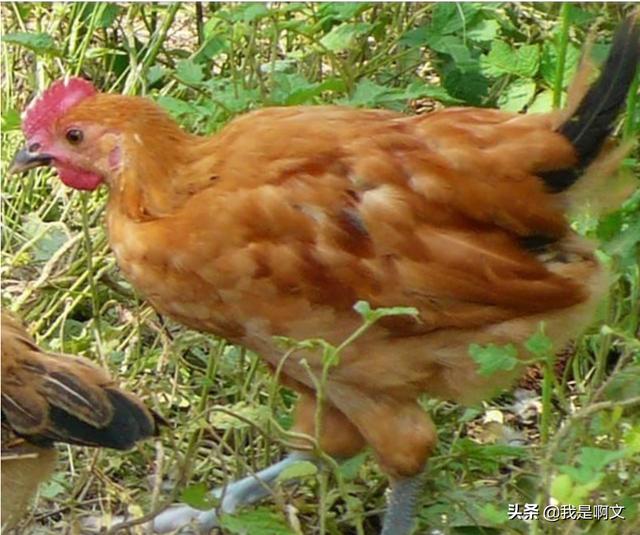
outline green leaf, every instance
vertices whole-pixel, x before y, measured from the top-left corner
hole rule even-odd
[[[583,465],[590,468],[594,471],[599,471],[603,469],[611,463],[625,457],[626,453],[624,450],[608,450],[590,447],[583,447],[580,454],[578,456],[578,461]]]
[[[196,85],[204,79],[203,67],[190,59],[184,59],[177,62],[176,72],[176,76],[184,83],[188,85]]]
[[[501,93],[498,99],[498,106],[503,110],[511,112],[518,112],[524,109],[534,96],[536,88],[536,84],[532,80],[522,79],[516,79]]]
[[[367,301],[358,301],[353,307],[355,311],[363,317],[367,321],[376,321],[383,317],[403,315],[418,316],[420,311],[413,307],[388,307],[372,309]]]
[[[157,82],[161,79],[166,75],[166,69],[160,65],[154,65],[149,68],[146,74],[147,84],[150,86]]]
[[[65,476],[61,473],[56,474],[50,479],[40,487],[39,492],[40,496],[49,499],[53,499],[68,491],[65,485]]]
[[[99,28],[107,28],[111,26],[116,19],[120,11],[120,7],[114,3],[107,3],[103,5],[103,9],[95,25]]]
[[[246,22],[252,22],[263,18],[269,15],[269,10],[266,5],[259,3],[253,3],[248,5],[243,14],[243,20]]]
[[[32,50],[37,53],[44,53],[56,51],[56,48],[54,38],[49,34],[41,32],[14,32],[3,35],[1,40],[6,43],[15,44]]]
[[[210,417],[210,424],[221,429],[246,429],[252,426],[252,422],[262,424],[267,422],[270,417],[269,407],[265,405],[260,405],[241,401],[231,405],[227,405],[228,412],[217,411],[212,413]]]
[[[629,222],[624,229],[619,234],[603,245],[603,249],[607,254],[619,256],[621,258],[624,265],[633,265],[634,261],[637,262],[635,258],[640,246],[640,216],[634,221]]]
[[[361,468],[364,464],[367,458],[368,454],[367,452],[362,452],[350,458],[343,462],[339,466],[339,471],[343,478],[347,481],[354,480],[357,476]]]
[[[368,107],[375,106],[378,101],[378,99],[389,92],[389,88],[380,85],[368,79],[361,79],[358,83],[351,97],[343,101],[351,106]]]
[[[509,371],[515,368],[518,363],[517,354],[517,349],[511,343],[504,346],[498,346],[494,344],[489,344],[485,346],[481,346],[477,344],[470,344],[468,352],[471,357],[479,366],[478,373],[483,376],[488,376],[501,371]]]
[[[571,499],[574,489],[573,479],[567,474],[560,474],[555,476],[551,484],[550,491],[552,496],[561,503],[568,503]]]
[[[371,4],[363,2],[328,2],[326,3],[320,3],[320,12],[323,18],[334,19],[344,21],[355,17],[367,9],[371,8]]]
[[[553,345],[551,339],[545,335],[543,330],[541,327],[537,332],[530,336],[524,343],[525,348],[535,356],[540,359],[546,358],[553,353]]]
[[[228,42],[220,36],[216,35],[207,39],[205,42],[194,56],[193,61],[197,63],[212,59],[228,49]]]
[[[493,44],[489,54],[482,56],[481,61],[482,72],[489,76],[496,77],[506,74],[510,74],[522,77],[529,78],[533,77],[538,71],[540,60],[540,53],[538,45],[526,45],[522,46],[518,49],[514,49],[508,44],[501,40],[496,40]]]
[[[1,125],[2,131],[19,130],[21,126],[21,119],[20,114],[17,110],[13,109],[8,109],[2,114],[1,119]]]
[[[443,84],[449,95],[466,103],[472,105],[481,105],[488,92],[488,80],[482,73],[476,70],[466,71],[461,70],[453,64],[445,69],[443,73],[444,77]]]
[[[553,91],[549,89],[545,89],[535,96],[534,100],[531,104],[526,110],[530,113],[546,113],[552,111],[553,107]]]
[[[432,33],[441,35],[454,33],[463,30],[471,25],[474,17],[482,8],[481,3],[465,3],[441,2],[434,5],[430,29]]]
[[[486,503],[480,510],[483,517],[493,525],[500,525],[506,523],[508,520],[508,511],[504,508],[497,508],[493,503]]]
[[[278,514],[269,509],[263,507],[252,510],[232,515],[227,514],[220,517],[220,525],[227,531],[235,535],[294,535],[295,533]]]
[[[196,111],[195,107],[191,104],[187,102],[174,97],[164,95],[157,98],[158,104],[164,108],[173,115],[177,117],[187,114],[192,113]]]
[[[366,33],[367,35],[373,26],[371,23],[361,23],[345,23],[335,27],[320,40],[321,44],[329,50],[334,52],[346,49],[352,46],[355,40]]]
[[[449,95],[445,88],[441,86],[429,85],[417,80],[402,89],[395,89],[387,96],[382,98],[391,98],[395,100],[410,100],[427,97],[432,98],[447,104],[456,104],[461,103],[461,101]]]
[[[62,221],[45,222],[40,219],[36,213],[31,213],[26,216],[23,228],[25,235],[30,237],[31,241],[34,259],[40,262],[45,262],[51,259],[55,254],[71,237],[70,231]]]
[[[638,379],[640,376],[640,366],[631,364],[628,368],[622,369],[609,379],[605,392],[607,399],[616,401],[628,399],[635,397],[640,396],[640,382]]]
[[[486,42],[494,40],[498,32],[499,24],[496,20],[482,20],[466,33],[466,38],[473,41],[482,42]]]
[[[548,40],[543,45],[540,60],[540,73],[545,83],[550,87],[554,87],[556,75],[557,55],[557,44],[552,40]],[[581,55],[581,51],[573,44],[569,44],[567,48],[565,59],[565,66],[562,84],[563,87],[567,87],[573,79],[578,66]]]
[[[215,499],[207,487],[205,483],[197,483],[197,484],[189,486],[183,490],[180,497],[181,501],[197,509],[204,510],[212,509],[217,506],[219,500]]]
[[[309,461],[298,461],[288,466],[278,474],[277,481],[281,482],[291,480],[298,480],[306,477],[315,476],[318,472],[318,467],[313,463]]]
[[[518,48],[516,54],[516,67],[513,73],[523,77],[534,77],[538,71],[540,62],[540,49],[539,45],[535,44],[533,45],[525,45]]]

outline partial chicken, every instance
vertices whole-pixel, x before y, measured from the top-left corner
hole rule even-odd
[[[157,434],[158,418],[137,397],[119,388],[106,372],[86,359],[65,355],[48,353],[38,347],[19,322],[3,311],[1,322],[1,408],[2,412],[1,465],[1,503],[2,529],[12,529],[21,518],[39,484],[48,478],[55,466],[55,450],[53,446],[56,442],[124,450],[131,448],[138,441]]]
[[[192,328],[210,332],[258,352],[274,369],[282,366],[281,381],[299,392],[295,430],[317,437],[321,449],[337,458],[348,458],[369,444],[390,480],[392,492],[382,534],[403,535],[411,531],[422,470],[436,443],[435,425],[416,400],[422,394],[468,403],[509,385],[515,373],[480,376],[467,350],[470,343],[522,344],[544,320],[547,333],[559,346],[588,323],[607,286],[607,276],[594,254],[595,246],[573,232],[564,216],[578,181],[609,158],[605,147],[638,66],[640,43],[637,21],[629,19],[619,29],[601,75],[572,109],[541,115],[519,115],[490,109],[454,108],[412,117],[389,111],[330,106],[266,108],[237,118],[213,137],[200,137],[184,132],[155,102],[145,98],[99,93],[91,83],[77,78],[56,82],[26,110],[23,127],[28,147],[17,154],[12,167],[19,171],[42,165],[53,165],[64,183],[78,189],[110,188],[106,221],[110,243],[122,272],[157,310]],[[364,299],[374,307],[412,306],[419,315],[381,320],[343,350],[340,361],[328,374],[320,429],[315,429],[316,399],[314,387],[324,368],[320,353],[302,349],[285,360],[275,335],[299,340],[320,337],[337,346],[362,324],[352,305]],[[203,531],[217,524],[216,512],[201,512],[183,505],[157,517],[155,531],[164,533],[194,520]],[[226,512],[266,495],[265,487],[252,477],[227,487],[221,509]],[[269,484],[284,467],[307,453],[297,453],[257,475]]]

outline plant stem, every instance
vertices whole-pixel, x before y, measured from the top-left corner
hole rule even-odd
[[[561,106],[562,98],[563,83],[565,71],[566,56],[570,23],[569,11],[570,7],[570,3],[563,3],[560,12],[561,26],[557,51],[557,60],[553,92],[553,107],[558,108]]]

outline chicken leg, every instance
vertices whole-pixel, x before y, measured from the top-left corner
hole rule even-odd
[[[248,476],[225,487],[221,487],[213,490],[212,495],[216,498],[222,498],[219,508],[222,513],[234,513],[239,506],[253,504],[269,495],[279,475],[288,467],[301,460],[320,462],[313,455],[305,452],[293,452],[282,460],[252,475]],[[153,533],[169,533],[193,523],[197,533],[207,533],[213,528],[219,526],[218,509],[204,511],[185,505],[178,505],[165,511],[156,517],[153,522]]]
[[[385,516],[381,535],[407,535],[411,533],[415,522],[416,506],[418,496],[422,487],[423,479],[421,475],[411,477],[402,479],[396,481],[391,484],[391,492],[388,503],[388,508]]]
[[[253,475],[248,476],[225,487],[214,489],[211,494],[216,498],[222,498],[219,508],[222,513],[234,513],[240,506],[254,504],[269,495],[278,477],[286,468],[299,461],[306,460],[319,464],[319,460],[309,453],[294,452],[278,462]],[[388,510],[385,516],[381,535],[408,535],[412,530],[415,518],[415,506],[422,482],[421,475],[399,480],[392,484]],[[194,533],[208,533],[212,529],[219,526],[218,509],[204,511],[186,505],[176,505],[157,516],[153,522],[153,532],[159,534],[169,533],[192,524],[194,528]]]

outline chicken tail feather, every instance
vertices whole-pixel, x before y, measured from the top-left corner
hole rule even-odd
[[[572,143],[577,155],[577,163],[572,167],[550,171],[542,174],[542,178],[550,190],[557,193],[565,190],[574,184],[583,173],[585,169],[599,154],[605,141],[611,133],[616,119],[625,103],[626,97],[640,63],[640,27],[637,14],[627,19],[616,32],[611,50],[598,79],[590,88],[570,117],[559,126],[558,131]]]
[[[73,414],[55,406],[50,407],[49,418],[51,423],[50,434],[58,435],[47,437],[55,442],[63,442],[73,444],[126,450],[132,448],[136,442],[157,434],[157,424],[162,423],[157,415],[143,406],[137,399],[116,388],[107,388],[106,393],[112,409],[112,417],[107,426],[97,427],[84,421]]]

